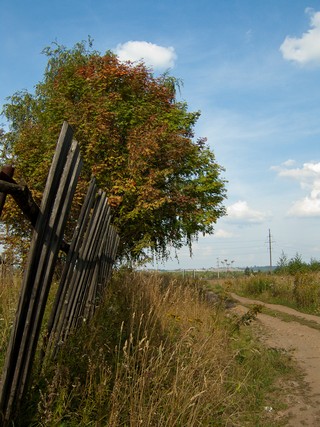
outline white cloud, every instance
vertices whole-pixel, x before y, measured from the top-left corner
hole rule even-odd
[[[154,44],[149,42],[143,41],[129,41],[125,43],[117,45],[115,52],[118,56],[121,61],[132,61],[134,62],[143,60],[146,65],[151,67],[155,69],[165,69],[173,67],[177,56],[173,47],[165,47]]]
[[[218,238],[230,238],[234,237],[234,235],[233,233],[223,229],[218,229],[214,234],[215,237]]]
[[[304,163],[302,167],[295,167],[297,168],[290,167],[295,165],[293,160],[289,160],[278,166],[272,166],[271,169],[275,170],[278,174],[278,176],[283,177],[287,177],[295,179],[299,182],[302,188],[313,186],[320,177],[320,162],[310,162]]]
[[[310,21],[310,29],[299,38],[295,37],[291,37],[287,36],[284,41],[280,47],[280,50],[282,54],[284,59],[293,61],[298,63],[302,65],[311,64],[320,66],[320,12],[316,12],[309,8],[305,10],[311,16]]]
[[[294,166],[296,163],[296,161],[292,159],[288,159],[287,161],[283,162],[283,164],[282,165],[287,167]]]
[[[320,216],[320,198],[318,197],[307,196],[307,197],[294,203],[290,209],[289,208],[288,215],[290,216],[305,217],[309,217]]]
[[[282,165],[271,168],[276,171],[280,177],[285,177],[293,179],[299,182],[301,188],[307,191],[309,193],[303,198],[293,203],[292,207],[288,210],[288,215],[301,217],[320,216],[320,162],[311,162],[305,163],[299,168],[289,168],[294,164],[285,162]]]
[[[255,210],[249,207],[246,201],[239,201],[227,207],[227,214],[230,219],[247,223],[261,223],[267,218],[267,214],[257,210]]]

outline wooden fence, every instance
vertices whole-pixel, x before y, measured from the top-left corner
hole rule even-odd
[[[28,386],[39,339],[42,322],[59,252],[62,248],[68,253],[48,324],[44,350],[47,357],[53,357],[70,333],[92,317],[104,288],[110,277],[119,242],[119,238],[115,229],[111,224],[110,210],[105,192],[98,190],[94,179],[91,181],[70,245],[63,240],[64,231],[82,165],[78,144],[73,138],[72,128],[64,122],[60,135],[47,180],[40,209],[35,204],[28,189],[17,185],[12,178],[1,176],[0,191],[11,194],[32,223],[34,228],[26,269],[24,274],[18,307],[8,347],[0,385],[0,412],[3,425],[7,425],[12,418],[12,414],[20,407]]]

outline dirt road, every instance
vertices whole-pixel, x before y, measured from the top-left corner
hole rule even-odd
[[[301,384],[301,379],[285,385],[286,401],[289,409],[274,416],[280,418],[290,415],[287,425],[291,427],[307,426],[320,427],[320,331],[300,323],[304,319],[314,322],[320,325],[320,317],[301,313],[297,311],[281,305],[267,304],[262,302],[241,297],[231,293],[234,300],[238,301],[237,311],[245,312],[244,304],[261,304],[273,310],[295,316],[297,320],[288,322],[262,313],[258,314],[258,321],[262,326],[262,340],[269,346],[273,348],[279,348],[291,353],[293,358],[295,359],[305,375],[303,382]]]

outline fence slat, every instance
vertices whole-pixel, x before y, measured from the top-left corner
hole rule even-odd
[[[10,419],[14,407],[19,406],[19,402],[25,390],[26,381],[28,377],[33,359],[36,342],[40,328],[39,324],[34,324],[35,320],[42,320],[43,311],[54,264],[59,248],[58,242],[62,241],[62,234],[65,223],[65,218],[56,219],[51,217],[56,199],[57,193],[65,193],[59,189],[59,183],[65,167],[69,160],[69,167],[74,167],[77,162],[77,172],[72,174],[68,172],[65,176],[65,183],[69,185],[72,178],[76,182],[81,166],[77,159],[79,155],[78,149],[74,146],[72,155],[67,156],[72,144],[72,129],[64,122],[60,135],[49,173],[46,186],[31,243],[27,266],[23,280],[22,288],[17,313],[10,340],[1,381],[0,398],[0,411],[3,415],[5,422]],[[43,287],[44,272],[50,260],[50,270],[45,275],[47,281]],[[61,234],[52,236],[52,224],[58,229]],[[56,242],[53,250],[48,239],[49,234]],[[68,197],[72,198],[75,188],[73,183]],[[58,214],[63,213],[60,206],[54,213]],[[39,303],[39,298],[42,301],[37,311],[35,308]],[[68,213],[65,208],[64,215]],[[51,253],[51,261],[49,254]]]
[[[111,218],[110,211],[105,193],[100,192],[95,201],[91,215],[90,220],[86,219],[88,223],[83,239],[75,249],[71,242],[69,255],[72,260],[70,269],[68,259],[65,269],[69,272],[63,271],[62,278],[60,284],[64,289],[61,293],[61,299],[63,293],[63,299],[58,310],[55,314],[56,318],[51,330],[49,325],[49,332],[51,336],[51,341],[48,345],[54,349],[52,353],[54,357],[60,345],[63,344],[72,330],[81,325],[83,319],[90,319],[95,311],[98,283],[101,280],[100,265],[106,257],[104,253],[106,244],[109,238],[109,227]],[[84,230],[84,227],[79,217],[79,222],[76,228]],[[109,258],[108,263],[114,263]],[[98,294],[101,295],[101,289]]]
[[[26,349],[26,359],[23,365],[23,374],[20,382],[21,382],[19,397],[21,399],[31,370],[30,368],[33,360],[37,345],[46,304],[51,284],[55,266],[67,218],[82,165],[79,155],[79,148],[75,140],[71,148],[70,160],[67,164],[61,178],[57,194],[57,202],[54,206],[49,224],[50,233],[47,234],[43,253],[45,253],[42,267],[40,263],[38,268],[39,274],[35,284],[39,284],[39,297],[34,300],[33,312],[31,314],[33,320],[29,338],[29,343]]]
[[[0,416],[5,426],[9,423],[14,410],[18,408],[26,392],[39,339],[42,322],[54,272],[59,250],[63,248],[68,254],[47,327],[47,336],[42,348],[44,354],[50,357],[56,355],[60,342],[65,340],[72,331],[82,324],[84,318],[91,318],[106,284],[110,277],[119,241],[119,237],[111,223],[110,209],[105,192],[98,191],[94,178],[90,183],[70,245],[63,241],[63,235],[82,165],[78,143],[72,139],[73,133],[69,125],[65,122],[62,127],[47,180],[40,209],[34,202],[28,189],[18,186],[13,179],[1,174],[9,184],[4,183],[4,188],[18,192],[17,203],[34,226],[26,270],[23,279],[21,292],[15,321],[13,326],[0,384]]]
[[[74,300],[70,310],[70,313],[66,327],[67,334],[80,323],[78,321],[80,314],[83,301],[86,290],[86,283],[89,281],[93,271],[94,257],[93,247],[94,247],[101,220],[109,207],[107,205],[106,196],[103,192],[96,201],[96,205],[91,218],[91,223],[86,237],[84,241],[84,245],[81,249],[79,260],[79,270],[77,288]]]
[[[89,284],[86,298],[84,298],[80,311],[80,316],[78,317],[83,317],[85,319],[90,319],[95,311],[97,300],[96,301],[97,293],[97,289],[100,277],[99,273],[105,242],[108,237],[109,226],[111,221],[110,208],[106,203],[106,211],[102,216],[100,228],[97,234],[96,241],[94,248],[94,251],[92,256],[94,265],[93,268],[94,270]]]
[[[74,273],[75,266],[78,261],[80,248],[83,242],[83,237],[87,227],[91,210],[93,206],[96,193],[97,190],[95,180],[92,179],[78,220],[70,246],[70,248],[62,274],[52,311],[48,324],[48,333],[49,345],[55,347],[59,344],[62,331],[66,316],[68,304],[70,300],[72,291],[72,280]]]

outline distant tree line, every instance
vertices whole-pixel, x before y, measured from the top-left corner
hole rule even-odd
[[[302,260],[302,255],[297,252],[294,257],[290,258],[282,251],[281,255],[277,264],[275,271],[275,273],[282,274],[287,274],[294,275],[298,273],[316,272],[320,271],[320,262],[312,257],[309,263]]]

